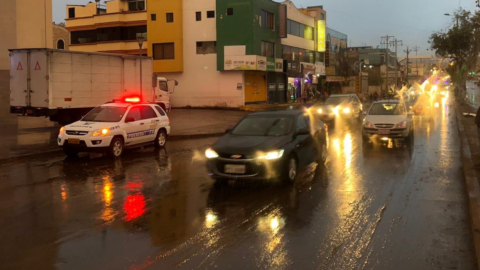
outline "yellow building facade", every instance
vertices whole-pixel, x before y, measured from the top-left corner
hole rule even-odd
[[[98,6],[97,3],[89,3],[84,6],[67,5],[66,10],[66,25],[67,29],[70,33],[70,50],[75,51],[100,52],[127,54],[139,54],[138,37],[145,37],[142,54],[146,55],[148,46],[147,29],[147,21],[146,0],[141,0],[127,1],[116,0],[105,2],[107,5]]]
[[[148,36],[149,40],[148,49],[148,55],[154,59],[153,64],[154,73],[173,72],[183,72],[184,68],[183,57],[183,0],[149,0],[147,8],[148,16]]]

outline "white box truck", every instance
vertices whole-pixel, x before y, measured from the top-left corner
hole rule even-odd
[[[170,111],[170,96],[178,83],[174,81],[170,82],[165,78],[158,78],[153,75],[152,59],[147,57],[115,54],[82,52],[48,49],[10,49],[10,109],[11,113],[33,116],[41,116],[50,117],[51,121],[67,124],[78,120],[93,108],[110,101],[132,96],[142,97],[144,101],[156,103],[163,107],[166,111]],[[142,92],[140,88],[140,63],[142,67]]]

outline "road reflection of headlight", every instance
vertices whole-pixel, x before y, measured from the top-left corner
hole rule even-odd
[[[345,108],[343,111],[343,113],[348,114],[351,112],[350,108]]]
[[[205,219],[205,227],[207,228],[211,228],[216,225],[218,218],[216,214],[213,211],[209,210],[206,212]]]
[[[274,230],[278,228],[279,226],[279,221],[277,217],[276,217],[272,219],[270,223],[271,228]]]
[[[317,111],[320,115],[321,113],[322,115],[323,111],[322,109],[318,109]]]
[[[278,150],[272,151],[265,153],[259,153],[257,156],[258,159],[271,160],[273,160],[281,158],[283,156],[284,150],[282,149],[283,150]]]
[[[205,155],[208,159],[217,158],[218,156],[218,155],[213,149],[210,148],[206,149],[205,154]]]

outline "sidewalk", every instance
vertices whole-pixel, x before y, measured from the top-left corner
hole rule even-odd
[[[461,141],[461,145],[463,172],[465,178],[468,195],[472,229],[477,259],[477,263],[480,268],[480,184],[477,175],[480,175],[480,166],[476,166],[480,163],[480,147],[477,132],[477,128],[474,121],[475,117],[465,117],[462,113],[475,113],[476,111],[469,105],[465,104],[461,105],[456,102],[455,109],[459,133]]]
[[[56,152],[61,150],[57,145],[56,141],[58,134],[59,126],[55,123],[50,122],[48,118],[26,117],[8,114],[0,116],[0,125],[3,129],[0,133],[0,160],[8,159],[38,154],[43,154],[51,152]],[[171,122],[171,133],[169,139],[174,140],[213,137],[223,135],[226,129],[231,127],[248,113],[243,111],[223,110],[215,110],[177,109],[168,114]]]

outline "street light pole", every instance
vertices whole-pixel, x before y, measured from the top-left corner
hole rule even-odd
[[[142,50],[144,38],[142,37],[138,37],[137,39],[139,46],[140,65],[140,96],[143,101],[143,77],[142,60]]]

